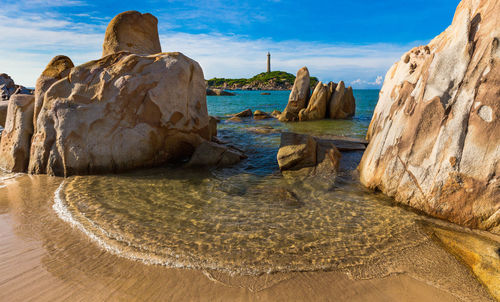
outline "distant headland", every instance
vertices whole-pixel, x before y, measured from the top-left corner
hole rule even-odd
[[[243,90],[291,90],[295,79],[295,75],[282,71],[272,71],[268,72],[263,72],[250,78],[228,79],[230,78],[214,78],[207,80],[207,87],[211,89]],[[319,80],[315,77],[310,77],[310,83],[312,90],[316,85]]]

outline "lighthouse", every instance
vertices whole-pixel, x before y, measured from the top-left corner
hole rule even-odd
[[[271,57],[270,52],[268,52],[267,57],[267,73],[270,73],[271,71]]]

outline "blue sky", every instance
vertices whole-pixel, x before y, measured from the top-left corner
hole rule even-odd
[[[33,86],[38,76],[52,57],[59,54],[69,55],[76,65],[100,57],[105,28],[115,14],[128,10],[150,12],[158,18],[160,38],[163,51],[180,51],[198,61],[204,69],[205,78],[218,77],[249,77],[265,70],[267,50],[272,53],[272,70],[282,70],[294,73],[302,66],[308,66],[311,73],[324,81],[337,81],[342,80],[356,88],[379,88],[388,68],[412,47],[427,43],[451,24],[458,0],[426,0],[400,1],[395,0],[307,1],[266,0],[252,1],[207,1],[149,0],[137,1],[35,0],[0,0],[2,4],[0,12],[0,31],[2,35],[0,46],[0,71],[10,74],[18,84]]]

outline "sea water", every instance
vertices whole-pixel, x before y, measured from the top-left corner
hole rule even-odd
[[[294,123],[281,123],[275,119],[256,121],[250,118],[238,123],[228,121],[228,117],[247,108],[269,112],[284,109],[288,99],[289,91],[270,91],[270,96],[253,91],[236,91],[234,96],[221,96],[207,97],[209,114],[221,118],[218,137],[244,150],[248,158],[233,167],[222,169],[188,169],[181,167],[163,167],[117,175],[85,176],[71,177],[64,181],[56,192],[54,208],[60,217],[76,226],[102,247],[121,256],[145,262],[170,266],[217,270],[237,274],[259,274],[269,272],[307,271],[354,268],[395,257],[405,249],[414,248],[427,239],[417,226],[418,215],[393,204],[389,198],[365,189],[357,180],[355,163],[361,158],[362,152],[344,153],[343,158],[352,164],[343,164],[338,175],[329,179],[317,178],[286,178],[280,174],[276,159],[280,141],[280,130],[319,135],[340,135],[361,138],[365,136],[378,96],[377,90],[354,90],[357,108],[355,118],[345,120],[328,120]]]

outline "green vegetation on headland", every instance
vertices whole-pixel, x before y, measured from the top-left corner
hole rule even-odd
[[[210,88],[216,88],[236,90],[238,89],[249,90],[290,90],[292,87],[296,77],[292,74],[282,71],[273,71],[268,73],[264,72],[254,76],[248,79],[244,78],[237,79],[215,78],[207,80],[207,86]],[[311,77],[311,87],[314,88],[318,82],[317,77]]]

